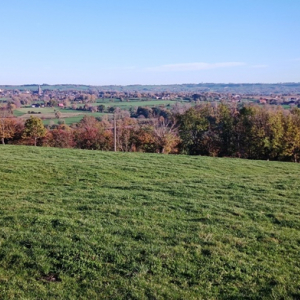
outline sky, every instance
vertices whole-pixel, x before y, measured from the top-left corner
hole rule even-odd
[[[9,84],[66,84],[113,85],[207,83],[259,83],[300,82],[300,0],[101,0],[1,0],[0,11],[1,18],[0,33],[0,85]]]

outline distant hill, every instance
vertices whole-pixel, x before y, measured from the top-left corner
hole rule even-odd
[[[237,84],[231,83],[227,84],[221,83],[201,83],[197,84],[185,84],[163,85],[129,85],[125,86],[117,85],[95,86],[89,85],[79,85],[67,84],[51,85],[45,84],[41,85],[42,90],[80,90],[85,91],[90,90],[105,91],[134,92],[132,91],[147,92],[161,92],[165,91],[172,92],[218,92],[222,93],[226,92],[248,94],[265,94],[300,93],[300,83],[280,83],[272,84],[250,83]],[[25,85],[0,85],[0,89],[13,90],[38,90],[38,84],[27,84]]]

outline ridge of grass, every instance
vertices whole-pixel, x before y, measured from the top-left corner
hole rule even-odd
[[[299,164],[235,159],[134,153],[119,153],[81,150],[29,147],[4,145],[0,149],[0,299],[195,299],[300,299],[300,211]]]

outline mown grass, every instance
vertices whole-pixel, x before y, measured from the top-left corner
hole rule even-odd
[[[244,299],[300,299],[300,211],[299,164],[219,158],[131,153],[111,153],[107,152],[16,146],[0,146],[0,299]]]

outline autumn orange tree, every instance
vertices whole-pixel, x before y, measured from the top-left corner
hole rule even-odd
[[[116,138],[117,150],[119,151],[128,152],[133,150],[134,138],[134,132],[139,126],[137,120],[138,119],[131,118],[127,117],[121,118],[117,120],[116,124],[117,128],[116,133]]]
[[[113,144],[113,135],[111,130],[106,128],[106,125],[101,122],[97,121],[95,117],[89,116],[85,116],[80,122],[75,130],[74,135],[75,143],[77,148],[85,149],[98,150],[112,150]]]
[[[152,126],[148,125],[144,125],[142,126],[136,127],[133,132],[132,141],[132,147],[133,151],[155,153],[156,151],[156,144],[155,139],[153,134],[153,130]]]
[[[64,124],[61,124],[56,128],[52,130],[48,131],[43,142],[43,146],[44,145],[52,147],[67,148],[71,148],[75,146],[74,137],[74,130],[72,129],[68,126]]]
[[[2,144],[5,144],[5,140],[13,138],[15,131],[15,127],[16,121],[10,113],[5,107],[1,107],[0,110],[0,136]]]
[[[15,131],[15,120],[12,118],[4,118],[0,117],[0,135],[1,141],[3,145],[5,144],[5,140],[13,138]]]

